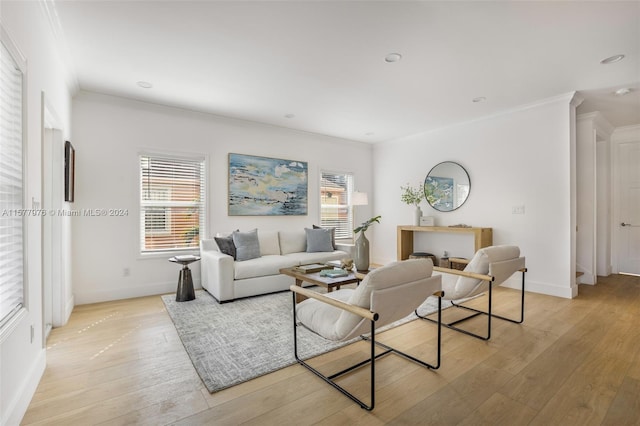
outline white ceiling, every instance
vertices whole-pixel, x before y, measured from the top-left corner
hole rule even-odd
[[[497,2],[265,1],[72,1],[48,0],[49,9],[57,13],[71,67],[82,89],[371,143],[394,139],[489,115],[577,90],[586,99],[579,112],[601,111],[615,127],[640,123],[640,2],[530,2],[508,1]],[[615,64],[601,65],[602,58],[625,53],[625,59]],[[627,97],[616,96],[611,93],[622,86],[635,88]],[[393,51],[402,54],[401,62],[386,63],[384,57]],[[140,80],[153,83],[153,89],[142,89],[135,84]],[[472,103],[472,98],[486,96],[486,102]]]

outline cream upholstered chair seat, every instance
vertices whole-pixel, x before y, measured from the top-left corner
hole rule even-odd
[[[500,245],[487,247],[479,249],[463,271],[445,268],[435,267],[435,274],[442,274],[443,299],[454,301],[469,298],[487,292],[489,293],[488,311],[481,311],[458,304],[454,302],[454,306],[466,309],[474,312],[474,314],[451,323],[443,323],[446,327],[486,340],[490,338],[492,317],[498,318],[517,323],[522,323],[524,319],[524,291],[526,267],[525,262],[525,257],[521,257],[519,247],[511,245]],[[494,286],[500,285],[518,271],[522,272],[521,309],[521,315],[519,321],[493,314],[492,309],[492,290]],[[456,324],[481,314],[487,315],[488,319],[487,334],[483,336],[460,329]]]
[[[440,366],[440,327],[438,327],[437,365],[432,365],[375,341],[375,331],[379,328],[406,317],[418,308],[429,296],[436,295],[440,303],[441,276],[432,276],[433,264],[420,259],[395,262],[374,270],[368,274],[356,289],[342,289],[323,295],[308,289],[292,286],[294,310],[294,351],[297,361],[363,407],[369,410],[373,409],[375,399],[374,372],[375,359],[391,352],[399,354],[429,368],[436,369]],[[371,342],[371,355],[369,359],[328,377],[312,367],[297,356],[297,327],[298,323],[327,340],[342,341],[359,336]],[[366,364],[371,364],[371,403],[367,405],[334,382],[334,378]],[[295,300],[296,292],[310,298],[296,305]],[[385,351],[376,355],[374,344],[383,347]],[[438,317],[441,311],[439,302]]]

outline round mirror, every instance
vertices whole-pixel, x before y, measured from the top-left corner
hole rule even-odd
[[[455,210],[461,206],[468,198],[470,191],[470,181],[468,173],[462,166],[454,162],[447,161],[438,164],[432,168],[425,179],[424,186],[425,197],[428,203],[435,209],[439,211],[446,212]]]

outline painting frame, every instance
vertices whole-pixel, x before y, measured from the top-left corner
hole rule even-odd
[[[308,216],[308,162],[302,161],[234,153],[228,153],[228,216]]]
[[[430,205],[435,209],[439,211],[453,211],[454,191],[454,179],[449,177],[427,176],[424,184],[425,192],[425,196]]]

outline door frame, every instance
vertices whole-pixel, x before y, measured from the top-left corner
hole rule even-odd
[[[65,287],[63,270],[59,269],[58,279],[52,278],[54,258],[53,251],[56,243],[61,243],[53,238],[54,231],[49,218],[41,216],[41,256],[42,314],[43,338],[42,345],[46,348],[46,341],[52,328],[65,324]],[[48,186],[45,181],[50,177],[46,175],[45,170],[51,169],[57,165],[53,160],[54,154],[48,156],[47,152],[54,152],[56,145],[64,146],[62,124],[55,110],[47,100],[45,92],[41,92],[41,196],[40,205],[42,209],[55,209],[60,206],[53,205],[49,206],[45,201],[45,197],[49,196],[45,190]],[[47,323],[49,319],[45,314],[47,304],[50,304],[51,312],[50,324]],[[51,284],[50,301],[44,296],[48,293],[46,287]],[[61,140],[62,144],[55,142],[56,137]],[[58,236],[62,234],[62,229],[58,229]],[[60,253],[61,247],[57,247]],[[62,266],[58,263],[58,269]]]
[[[612,181],[612,205],[613,209],[611,217],[611,249],[612,273],[619,273],[618,261],[619,257],[620,224],[622,220],[620,210],[620,206],[622,195],[621,190],[622,186],[620,180],[620,145],[630,143],[636,143],[640,144],[640,124],[636,125],[617,128],[613,132],[611,140],[612,158]]]

